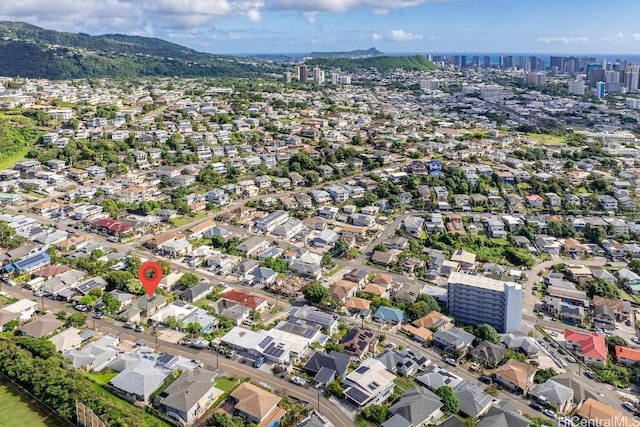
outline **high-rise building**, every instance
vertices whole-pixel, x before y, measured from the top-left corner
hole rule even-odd
[[[501,56],[500,59],[500,64],[499,64],[501,69],[507,69],[512,67],[513,65],[513,57],[511,56]]]
[[[546,85],[547,81],[547,75],[543,73],[530,72],[525,75],[525,84],[529,85],[538,86],[542,86]]]
[[[307,81],[308,75],[308,69],[307,65],[301,64],[296,66],[296,76],[299,82],[304,83],[308,82]]]
[[[606,83],[602,81],[598,81],[596,84],[596,96],[600,99],[601,99],[605,98],[606,94]]]
[[[324,71],[317,67],[316,66],[313,70],[313,80],[314,84],[320,85],[324,84],[325,80],[325,75]]]
[[[351,85],[351,76],[345,75],[341,75],[339,81],[341,85]]]
[[[467,57],[466,55],[462,55],[460,58],[460,67],[463,68],[467,68]]]
[[[491,325],[499,332],[505,333],[519,331],[522,326],[522,319],[524,292],[521,284],[493,279],[479,275],[452,272],[449,277],[447,285],[447,307],[449,314],[462,324],[477,325],[484,323]]]
[[[339,76],[337,73],[333,72],[332,72],[330,76],[331,78],[331,84],[333,85],[337,85],[339,81]]]
[[[568,90],[569,94],[576,95],[584,95],[585,90],[586,86],[584,81],[582,80],[575,80],[577,81],[572,81],[568,83]]]
[[[491,57],[487,55],[486,54],[483,58],[483,67],[486,68],[490,68],[491,66]]]
[[[628,67],[625,73],[625,85],[629,91],[637,91],[639,87],[640,73],[640,67],[636,65]]]

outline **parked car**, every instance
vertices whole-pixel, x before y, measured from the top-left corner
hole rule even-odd
[[[623,406],[628,410],[634,412],[635,412],[635,407],[632,402],[626,401],[621,405]]]
[[[261,367],[265,360],[265,358],[264,357],[260,357],[253,363],[253,367],[256,368],[257,368]]]
[[[480,381],[486,384],[492,384],[493,382],[493,381],[492,377],[485,375],[481,375],[479,379]]]
[[[535,410],[542,411],[543,409],[543,407],[539,404],[535,402],[532,402],[529,406]]]
[[[572,363],[576,363],[576,359],[571,356],[567,356],[566,359],[568,362]]]
[[[460,363],[456,360],[452,358],[445,358],[444,361],[448,364],[452,366],[458,366],[459,364]]]
[[[143,332],[144,330],[144,326],[142,325],[136,324],[138,325],[135,325],[133,329],[134,329],[135,332]]]
[[[628,319],[625,321],[625,325],[628,326],[632,326],[632,323],[630,319]]]
[[[75,309],[79,311],[84,312],[88,311],[88,309],[87,305],[79,304],[78,304],[74,306]]]
[[[297,376],[292,376],[290,380],[293,383],[299,386],[305,386],[306,384],[306,380]]]
[[[130,329],[134,329],[135,325],[135,323],[130,321],[128,322],[124,325],[125,328]]]
[[[474,362],[476,363],[473,363],[470,367],[471,370],[476,371],[478,368],[479,370],[480,364],[478,362]]]
[[[547,408],[542,411],[544,415],[545,415],[551,418],[555,419],[556,417],[556,413],[552,410]]]
[[[102,319],[104,317],[102,312],[95,312],[94,314],[93,312],[93,317],[97,319]]]
[[[595,378],[595,374],[591,371],[586,371],[585,370],[584,375],[591,379],[594,379]]]

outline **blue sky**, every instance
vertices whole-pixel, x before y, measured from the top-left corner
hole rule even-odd
[[[216,53],[240,53],[336,51],[376,47],[384,52],[474,52],[634,54],[640,52],[640,5],[637,0],[304,0],[56,0],[8,1],[0,1],[0,19],[25,21],[51,29],[92,34],[121,33],[163,38],[198,50]]]

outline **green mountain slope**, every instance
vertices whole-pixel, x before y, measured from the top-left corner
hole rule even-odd
[[[242,77],[255,76],[265,72],[279,72],[277,66],[253,60],[203,53],[159,39],[115,34],[95,36],[54,31],[45,29],[23,22],[10,22],[2,21],[0,28],[0,75],[56,79],[96,77],[179,76],[191,77],[206,76],[227,76]]]
[[[316,66],[334,68],[340,68],[344,70],[352,70],[362,68],[376,68],[380,71],[386,71],[392,69],[400,69],[422,71],[430,71],[438,68],[437,65],[431,62],[425,56],[416,55],[414,56],[380,56],[371,58],[353,59],[331,58],[315,58],[307,62],[309,66]]]

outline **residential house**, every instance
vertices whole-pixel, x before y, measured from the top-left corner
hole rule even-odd
[[[617,321],[625,321],[631,318],[631,305],[628,301],[622,300],[609,299],[602,297],[598,296],[594,296],[592,302],[593,307],[594,309],[600,306],[607,306],[613,309],[614,314]]]
[[[574,404],[574,390],[567,386],[557,382],[552,379],[549,379],[543,383],[534,385],[528,393],[539,401],[545,404],[550,403],[556,406],[556,412],[561,414],[568,413]]]
[[[490,395],[484,392],[477,386],[465,381],[456,388],[454,392],[459,403],[459,412],[471,418],[478,419],[488,412],[492,405],[494,398]]]
[[[70,327],[52,336],[48,340],[53,343],[55,347],[58,352],[63,353],[75,348],[79,347],[82,343],[83,339],[80,335],[80,330],[74,327]]]
[[[419,283],[404,283],[402,287],[395,292],[393,297],[394,301],[399,303],[403,303],[407,305],[413,304],[421,293],[422,285]]]
[[[350,356],[343,353],[332,351],[331,353],[327,354],[320,352],[314,352],[313,356],[310,358],[304,366],[304,370],[310,375],[314,377],[314,383],[325,386],[330,382],[341,376],[344,376],[350,361]]]
[[[398,401],[389,408],[389,412],[393,414],[393,418],[399,417],[403,418],[392,425],[396,426],[400,423],[406,422],[408,424],[399,424],[418,427],[420,426],[435,425],[443,416],[442,408],[443,404],[437,395],[424,387],[415,387],[408,392],[402,395]],[[385,423],[384,426],[392,426]]]
[[[513,359],[509,359],[506,363],[498,368],[494,373],[495,381],[512,390],[521,392],[526,395],[534,384],[534,375],[537,370],[537,368],[529,364]]]
[[[640,362],[640,350],[633,348],[625,347],[617,345],[615,347],[615,353],[616,363],[624,365],[628,368],[630,368],[636,363]]]
[[[101,371],[123,351],[117,347],[119,343],[119,338],[109,335],[105,335],[92,342],[80,349],[72,349],[64,353],[65,359],[69,360],[71,364],[74,368],[81,368],[97,372]]]
[[[184,291],[180,293],[179,298],[184,301],[192,303],[205,298],[213,291],[213,287],[209,281],[203,281]]]
[[[563,243],[562,248],[564,252],[577,258],[583,257],[586,253],[586,247],[580,243],[580,242],[573,238],[566,238]]]
[[[498,365],[503,359],[505,355],[507,350],[502,346],[485,340],[473,349],[470,352],[471,356],[485,365],[490,367],[494,367]]]
[[[454,327],[452,318],[445,315],[437,311],[432,311],[426,315],[412,322],[412,325],[416,327],[428,329],[443,330],[448,330]]]
[[[597,427],[618,426],[638,426],[638,421],[625,413],[606,404],[595,398],[590,397],[583,402],[573,415],[581,418],[580,422],[586,425]]]
[[[432,362],[427,356],[409,349],[396,350],[392,349],[387,349],[375,357],[385,365],[388,371],[394,374],[404,376],[414,376],[418,371],[422,371]]]
[[[374,312],[373,319],[380,323],[391,324],[393,325],[403,323],[405,319],[405,315],[404,311],[396,308],[384,306],[381,305],[375,313]]]
[[[633,271],[627,268],[623,268],[617,271],[618,278],[622,281],[623,285],[624,284],[630,289],[631,293],[636,294],[640,294],[640,276]]]
[[[2,310],[6,313],[15,315],[19,316],[17,318],[20,322],[24,322],[30,319],[33,315],[38,307],[38,302],[26,299],[22,299],[18,301],[3,307]]]
[[[604,335],[583,333],[567,329],[564,330],[564,335],[566,347],[582,358],[585,363],[590,364],[606,365],[608,353]]]
[[[374,331],[357,327],[353,327],[340,342],[340,344],[345,354],[362,359],[369,353],[374,354],[378,340],[378,335]]]
[[[207,410],[224,392],[216,388],[214,380],[217,375],[213,372],[203,368],[198,367],[192,370],[185,371],[157,397],[154,403],[169,417],[177,420],[186,425],[192,424],[203,415],[205,414]]]
[[[470,347],[474,340],[475,336],[460,328],[454,327],[447,330],[439,330],[434,333],[433,340],[437,346],[447,351],[460,350],[464,352]]]
[[[366,359],[360,366],[345,377],[343,383],[345,399],[361,409],[374,404],[380,404],[386,401],[392,393],[395,386],[395,375],[387,371],[385,365],[377,359]]]
[[[64,323],[56,318],[53,314],[46,314],[43,316],[39,317],[32,321],[20,327],[18,331],[21,335],[36,338],[40,338],[48,336],[64,326]]]
[[[330,294],[332,300],[340,304],[344,304],[345,301],[350,298],[354,295],[357,289],[357,284],[353,282],[346,280],[339,280],[339,281],[332,283],[329,290]]]
[[[277,426],[280,419],[287,413],[284,409],[279,407],[280,397],[259,387],[247,382],[242,382],[230,395],[234,403],[234,410],[238,412],[238,416],[244,419],[246,423],[254,423],[261,427],[268,427]]]
[[[406,232],[410,235],[414,237],[420,237],[424,229],[424,219],[419,217],[409,216],[404,219],[403,224]]]
[[[465,380],[459,376],[437,365],[431,365],[426,369],[424,373],[416,378],[416,380],[419,384],[423,385],[433,391],[437,390],[438,388],[446,385],[455,390],[459,386],[465,382]]]
[[[322,273],[321,261],[322,257],[317,254],[310,252],[306,254],[301,256],[297,259],[291,262],[290,266],[290,270],[299,275],[313,278],[317,280],[321,277]]]
[[[501,342],[506,348],[524,354],[528,358],[537,358],[540,351],[540,347],[537,341],[532,337],[525,335],[522,332],[519,331],[506,334],[501,337]]]

